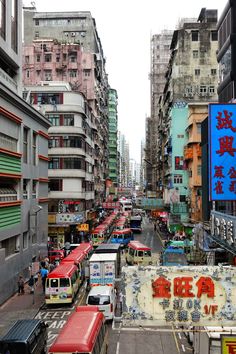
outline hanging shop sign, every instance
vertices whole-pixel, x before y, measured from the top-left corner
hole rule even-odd
[[[209,104],[209,168],[210,174],[209,178],[210,192],[210,200],[235,200],[236,190],[236,169],[235,165],[236,151],[236,104]]]
[[[78,213],[61,213],[56,215],[56,223],[59,224],[61,223],[66,224],[75,224],[83,222],[85,217],[84,212],[80,212]]]
[[[230,246],[236,247],[236,217],[218,212],[214,211],[211,211],[211,235],[220,240],[218,241],[222,241],[226,243]]]
[[[207,266],[165,267],[123,267],[122,271],[124,283],[124,288],[123,290],[125,302],[123,308],[123,325],[130,325],[164,326],[171,325],[208,326],[217,326],[236,325],[236,314],[235,310],[236,302],[236,269],[233,267],[222,267],[218,266],[212,267]]]
[[[78,231],[85,231],[85,232],[89,231],[89,224],[85,224],[87,223],[83,224],[76,225],[78,226],[76,227]]]

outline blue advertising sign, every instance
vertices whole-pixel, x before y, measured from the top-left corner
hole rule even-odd
[[[210,179],[209,183],[210,189],[210,200],[236,200],[236,104],[209,104],[209,158],[209,163]]]

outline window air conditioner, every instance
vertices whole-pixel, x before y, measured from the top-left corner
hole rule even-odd
[[[63,137],[65,141],[66,140],[69,139],[69,136],[64,135],[66,136]]]
[[[76,35],[76,33],[75,32],[71,32],[71,37],[75,37]]]

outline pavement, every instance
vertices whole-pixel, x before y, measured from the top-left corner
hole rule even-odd
[[[40,278],[37,285],[35,288],[34,294],[30,293],[30,288],[26,283],[25,288],[25,293],[21,295],[15,294],[4,303],[0,307],[0,337],[2,337],[8,330],[16,320],[25,319],[33,319],[44,304],[44,295],[42,286]]]

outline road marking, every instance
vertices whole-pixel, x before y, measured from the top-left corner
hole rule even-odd
[[[116,353],[117,354],[119,354],[119,350],[120,344],[121,343],[117,342]]]
[[[185,352],[185,348],[183,344],[181,345],[182,347],[183,352]]]
[[[182,338],[181,339],[181,334],[179,332],[178,334],[180,341]]]

